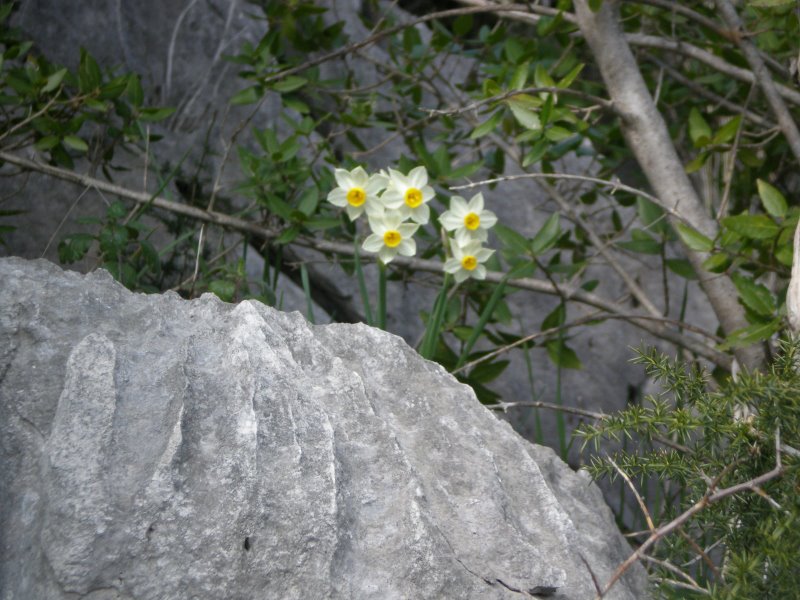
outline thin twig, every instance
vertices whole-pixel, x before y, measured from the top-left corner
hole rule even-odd
[[[655,526],[645,503],[632,481],[625,471],[616,463],[610,455],[606,455],[605,459],[609,462],[620,475],[634,495],[645,518],[650,533],[655,531]]]

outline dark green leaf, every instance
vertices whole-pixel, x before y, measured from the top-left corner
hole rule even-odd
[[[561,340],[551,340],[546,343],[546,349],[549,357],[553,364],[562,368],[573,369],[582,369],[582,364],[576,353]]]
[[[665,262],[668,269],[680,276],[691,281],[697,279],[697,276],[691,264],[688,260],[680,258],[674,258],[670,259],[666,259]]]
[[[500,223],[497,223],[493,229],[496,235],[500,240],[503,245],[517,254],[522,255],[526,255],[528,252],[528,240],[523,236],[515,231]]]
[[[510,361],[506,360],[502,360],[494,362],[484,362],[477,365],[469,372],[469,380],[484,384],[488,383],[497,378],[506,368],[509,365]]]
[[[676,223],[676,229],[683,242],[691,249],[696,251],[707,252],[711,251],[713,248],[713,241],[701,233],[690,227],[681,223]]]
[[[56,89],[61,83],[63,79],[67,72],[67,68],[62,68],[54,73],[48,77],[45,85],[42,89],[42,92],[47,93],[52,91]]]
[[[83,258],[88,251],[95,239],[93,235],[80,233],[66,236],[59,244],[58,248],[59,262],[66,264],[71,264]]]
[[[530,248],[534,256],[538,256],[554,246],[561,233],[560,226],[559,213],[553,213],[547,220],[531,241]]]
[[[788,210],[786,199],[778,189],[762,179],[758,179],[757,184],[759,196],[767,212],[772,216],[777,218],[781,218],[785,217]]]
[[[733,273],[731,277],[739,293],[740,299],[744,305],[756,313],[762,316],[772,316],[776,309],[775,299],[770,292],[764,285],[757,283],[751,279],[737,273]]]
[[[271,85],[272,89],[280,93],[286,93],[294,91],[304,86],[308,83],[307,79],[297,76],[289,76],[284,79],[277,82]]]
[[[475,127],[475,128],[470,135],[470,139],[477,139],[486,135],[495,129],[502,119],[503,114],[501,110],[497,110],[491,117]]]
[[[88,146],[85,141],[78,137],[73,135],[68,135],[63,138],[64,145],[65,144],[71,148],[82,152],[86,152],[88,150]]]
[[[235,283],[227,280],[219,279],[210,281],[208,290],[216,295],[222,300],[226,302],[231,302],[234,298],[236,291],[236,287]]]
[[[260,98],[261,90],[261,86],[252,86],[239,91],[230,100],[231,105],[243,105],[255,103]]]
[[[769,239],[775,237],[779,232],[779,228],[777,224],[765,215],[756,215],[743,214],[724,218],[722,221],[722,225],[744,237],[751,239]]]
[[[168,117],[174,113],[176,109],[172,107],[165,107],[163,108],[149,108],[141,109],[138,115],[140,120],[153,122],[162,120]]]
[[[689,131],[690,137],[695,147],[698,148],[705,146],[710,142],[712,135],[712,130],[697,108],[692,107],[689,116]]]

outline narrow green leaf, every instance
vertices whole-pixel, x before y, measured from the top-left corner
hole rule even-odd
[[[297,76],[289,76],[275,83],[271,87],[272,89],[280,93],[286,93],[294,91],[304,86],[308,83],[307,79]]]
[[[543,331],[557,327],[559,327],[565,323],[566,317],[566,309],[564,303],[562,302],[552,311],[545,317],[541,324],[540,329]]]
[[[690,112],[689,119],[689,131],[690,137],[695,147],[699,148],[705,146],[710,142],[712,135],[712,130],[697,108],[693,107]]]
[[[126,91],[127,96],[133,106],[138,108],[144,103],[144,95],[140,80],[138,75],[133,74],[129,76]]]
[[[729,142],[735,138],[736,134],[739,129],[742,118],[740,114],[731,119],[716,132],[712,140],[712,144],[723,144]]]
[[[552,248],[555,243],[561,234],[560,225],[560,218],[559,213],[553,213],[547,220],[536,234],[530,243],[530,249],[535,257]]]
[[[473,329],[471,334],[464,347],[457,363],[456,368],[462,366],[473,347],[483,332],[489,320],[495,311],[495,308],[503,297],[507,279],[507,275],[495,286],[491,297],[482,311],[478,322]]]
[[[174,113],[176,109],[172,107],[164,107],[162,108],[147,108],[139,110],[139,119],[143,121],[153,122],[162,120],[168,117]]]
[[[63,138],[64,144],[74,149],[82,152],[86,152],[88,150],[88,146],[84,140],[79,137],[72,135],[68,135]]]
[[[495,129],[502,119],[503,114],[502,110],[498,110],[489,118],[477,126],[475,128],[470,135],[470,139],[477,139],[486,135],[493,131]]]
[[[574,135],[572,132],[565,128],[558,126],[554,126],[548,128],[545,132],[545,137],[549,140],[555,142],[559,142],[568,139]]]
[[[720,347],[723,351],[732,348],[747,346],[770,338],[776,332],[781,328],[781,319],[774,319],[766,323],[757,323],[735,331],[731,333]]]
[[[693,280],[697,279],[697,275],[694,270],[691,264],[687,259],[679,258],[665,259],[665,264],[669,270],[688,280]]]
[[[52,91],[56,89],[61,83],[64,77],[67,72],[67,68],[62,68],[54,73],[48,77],[45,85],[42,89],[42,92],[47,93]]]
[[[233,96],[229,102],[233,105],[242,105],[251,104],[257,101],[260,96],[260,86],[251,86],[240,91]]]
[[[691,249],[696,251],[707,252],[711,251],[713,247],[713,241],[706,236],[692,228],[680,223],[676,223],[676,229],[683,242]]]
[[[585,66],[585,63],[579,63],[566,75],[562,79],[557,82],[557,87],[562,88],[568,88],[574,81],[582,71]]]
[[[695,172],[704,166],[709,156],[709,152],[702,152],[685,166],[685,171],[688,175]]]
[[[529,63],[526,61],[516,67],[511,79],[510,88],[514,90],[520,90],[524,88],[529,74]]]
[[[301,263],[301,281],[304,292],[307,308],[307,318],[310,323],[314,324],[315,320],[313,306],[313,302],[309,277],[307,268],[305,263]]]
[[[769,239],[774,237],[779,233],[780,229],[767,215],[756,215],[742,214],[734,216],[727,217],[722,220],[722,225],[744,237],[751,239]]]
[[[540,131],[542,127],[540,119],[538,115],[527,108],[525,108],[517,97],[511,97],[506,102],[518,122],[524,127],[530,130],[536,131]]]
[[[546,350],[553,364],[562,368],[573,369],[582,369],[582,364],[576,353],[561,340],[551,340],[546,343]]]
[[[209,291],[216,295],[225,302],[232,302],[234,298],[236,290],[236,287],[234,283],[227,280],[217,279],[211,281],[209,284]]]
[[[740,299],[745,306],[762,316],[772,316],[777,308],[775,300],[770,291],[763,285],[754,281],[750,278],[737,273],[733,273],[731,278],[739,293]]]
[[[709,272],[718,273],[725,272],[732,262],[731,257],[726,253],[715,253],[703,262],[703,268]]]
[[[524,255],[528,254],[528,241],[524,236],[504,225],[498,222],[493,229],[496,235],[504,246],[515,253],[520,255]]]
[[[786,199],[778,189],[762,179],[758,179],[757,184],[759,196],[767,212],[772,216],[777,218],[781,218],[785,217],[788,210]]]
[[[494,362],[484,362],[477,365],[470,371],[468,380],[484,384],[488,383],[499,377],[509,364],[511,362],[507,360],[501,360]]]

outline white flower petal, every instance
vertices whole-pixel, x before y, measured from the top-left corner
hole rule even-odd
[[[439,217],[439,221],[442,226],[448,231],[455,230],[463,226],[463,218],[459,218],[451,211],[446,211]]]
[[[495,250],[486,248],[482,248],[477,251],[474,255],[480,264],[487,260],[494,254]]]
[[[365,191],[370,195],[376,195],[386,188],[388,181],[388,179],[385,175],[376,174],[371,176],[365,186]]]
[[[464,270],[465,269],[460,269],[460,270],[454,273],[454,276],[456,283],[460,283],[467,279],[469,275],[468,276],[468,271]]]
[[[404,198],[402,194],[396,190],[392,188],[388,188],[382,195],[380,199],[385,206],[393,210],[397,209],[404,204]]]
[[[398,225],[397,229],[403,238],[411,238],[418,231],[419,225],[411,223],[403,223]]]
[[[443,267],[445,271],[452,274],[458,271],[461,267],[460,258],[448,258],[445,262]]]
[[[341,188],[336,188],[328,194],[327,199],[330,203],[336,206],[342,207],[348,204],[346,196],[346,192]]]
[[[450,211],[460,219],[458,220],[463,220],[464,216],[470,212],[467,205],[466,201],[462,197],[458,196],[452,196],[450,202]]]
[[[347,204],[346,211],[351,221],[354,221],[364,212],[365,208],[363,204],[357,207]]]
[[[416,254],[416,243],[414,239],[409,237],[410,238],[403,238],[399,245],[395,248],[401,255],[406,256],[412,256]]]
[[[477,229],[472,231],[463,227],[455,231],[455,238],[458,244],[462,246],[475,242],[480,243],[484,242],[488,237],[488,231],[481,229]]]
[[[351,178],[350,174],[347,170],[343,169],[335,169],[334,174],[336,181],[338,186],[346,191],[353,187]]]
[[[479,264],[471,273],[472,278],[483,280],[486,276],[486,266]]]
[[[480,221],[480,228],[485,229],[492,228],[497,222],[497,218],[496,216],[492,211],[484,210],[479,213]]]
[[[425,225],[429,222],[430,214],[430,208],[426,204],[422,204],[417,207],[413,209],[410,209],[410,218],[421,225]]]
[[[424,186],[420,190],[422,194],[424,204],[428,202],[435,196],[435,192],[432,187],[428,186]]]
[[[468,208],[470,212],[481,213],[484,207],[484,200],[481,192],[477,192],[471,199],[468,204]]]
[[[350,172],[351,181],[356,186],[364,188],[369,180],[369,177],[365,170],[362,167],[358,166]]]
[[[393,260],[397,253],[396,248],[390,248],[386,246],[382,246],[378,253],[381,261],[385,264],[387,264]]]
[[[366,238],[361,247],[366,251],[374,253],[379,251],[380,249],[384,247],[384,244],[382,235],[375,234],[373,233]]]
[[[427,185],[428,179],[428,175],[424,166],[418,166],[411,170],[408,175],[408,183],[410,187],[414,187],[420,190]]]

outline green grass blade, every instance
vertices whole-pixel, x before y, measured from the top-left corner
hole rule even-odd
[[[369,325],[375,325],[373,318],[371,305],[370,303],[360,257],[359,244],[357,239],[354,244],[354,251],[355,269],[361,298],[364,310],[366,320]]]
[[[306,268],[305,264],[301,264],[301,279],[307,305],[307,319],[314,325],[315,321],[313,309],[313,304],[310,285],[307,268]]]
[[[426,329],[420,349],[420,354],[422,357],[430,360],[434,356],[441,331],[442,324],[447,305],[447,298],[450,274],[445,274],[443,281],[442,287],[435,301],[433,310],[428,320]]]
[[[386,331],[386,266],[380,259],[378,262],[379,273],[378,284],[377,313],[377,326]]]
[[[477,323],[473,328],[470,336],[464,346],[456,366],[456,369],[460,368],[465,362],[474,345],[480,337],[486,325],[493,314],[498,302],[503,298],[503,293],[505,289],[507,278],[504,277],[496,286],[487,304],[481,314]]]

